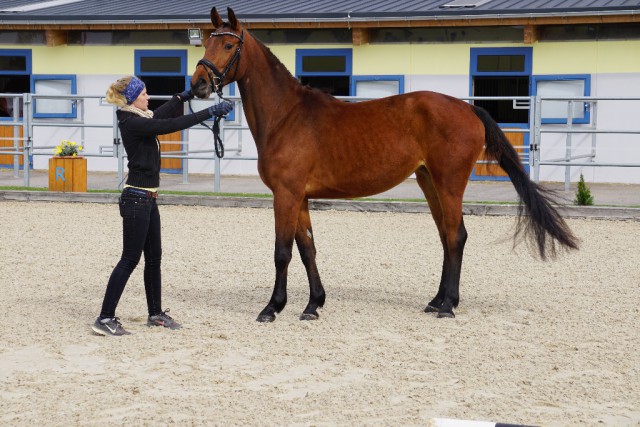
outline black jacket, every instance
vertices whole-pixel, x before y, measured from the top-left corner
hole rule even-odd
[[[152,188],[159,187],[160,156],[159,143],[156,136],[186,129],[211,117],[207,109],[195,113],[173,118],[177,107],[183,103],[177,96],[173,97],[154,111],[154,115],[152,119],[142,117],[134,113],[120,110],[116,113],[124,147],[128,157],[128,173],[127,184],[135,187]]]

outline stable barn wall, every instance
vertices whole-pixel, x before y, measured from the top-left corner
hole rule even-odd
[[[525,46],[520,44],[369,44],[361,46],[350,46],[353,50],[353,75],[405,75],[405,92],[428,90],[440,92],[459,97],[469,97],[470,48],[475,47],[502,47]],[[591,96],[624,97],[640,97],[640,41],[590,41],[586,42],[557,42],[535,43],[533,47],[533,75],[591,74]],[[134,72],[134,50],[149,49],[149,46],[64,46],[56,47],[32,46],[33,74],[73,74],[77,76],[77,91],[83,95],[103,95],[111,81]],[[640,135],[598,135],[597,140],[597,162],[629,162],[640,163]],[[599,129],[640,129],[637,111],[640,103],[600,101],[597,124]],[[640,182],[640,168],[591,168],[571,167],[571,180],[577,181],[581,172],[589,182]],[[36,128],[34,135],[36,145],[53,145],[64,139],[80,140],[80,131],[69,128]],[[269,48],[291,72],[295,73],[295,54],[297,48],[345,48],[345,45],[274,45]],[[256,152],[249,130],[228,132],[225,136],[228,159],[238,155],[232,151],[241,136],[243,149],[239,156],[255,158]],[[541,159],[563,157],[565,152],[565,136],[545,134],[541,144]],[[111,146],[113,137],[111,129],[86,130],[86,146],[88,152],[97,152],[102,146]],[[93,123],[112,123],[112,108],[98,104],[86,104],[85,121]],[[256,161],[226,161],[222,161],[222,173],[258,175]],[[187,50],[187,71],[192,72],[204,52],[201,46],[152,46],[157,50],[176,49]],[[193,128],[188,134],[192,150],[213,148],[211,132]],[[116,158],[89,158],[88,169],[98,171],[117,171]],[[540,179],[544,181],[564,181],[565,168],[558,166],[542,166]],[[572,144],[578,152],[589,152],[591,148],[591,136],[574,134]],[[193,173],[213,173],[213,161],[189,161],[189,171]],[[47,168],[47,156],[35,156],[34,169]],[[26,49],[25,46],[2,46],[6,48]]]

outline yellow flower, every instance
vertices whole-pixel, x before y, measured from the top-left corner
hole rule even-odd
[[[76,142],[67,140],[63,140],[60,144],[55,147],[55,155],[64,156],[77,156],[79,151],[83,150],[83,147],[77,144]]]

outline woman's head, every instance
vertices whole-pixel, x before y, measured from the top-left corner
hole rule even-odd
[[[146,88],[143,82],[135,76],[125,76],[127,77],[120,78],[109,87],[106,93],[106,101],[117,106],[132,105],[142,110],[147,110],[149,97],[146,91]]]

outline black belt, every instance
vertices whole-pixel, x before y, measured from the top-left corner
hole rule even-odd
[[[158,196],[158,192],[153,192],[145,190],[134,188],[128,187],[123,190],[123,192],[128,192],[128,193],[137,195],[150,198],[157,198]]]

